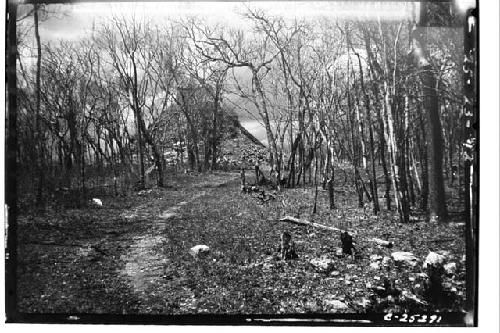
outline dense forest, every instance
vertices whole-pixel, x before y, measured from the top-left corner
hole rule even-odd
[[[475,95],[463,87],[475,74],[473,53],[464,56],[464,28],[429,26],[425,5],[408,20],[294,19],[270,15],[256,6],[245,6],[241,15],[246,25],[242,27],[211,23],[198,17],[186,17],[156,21],[140,15],[113,15],[109,20],[95,20],[90,30],[80,39],[45,40],[38,27],[54,13],[49,5],[26,5],[11,19],[9,43],[17,45],[14,74],[17,84],[15,127],[15,152],[18,208],[39,216],[69,209],[94,209],[106,200],[117,202],[156,191],[167,197],[170,190],[181,187],[186,177],[218,177],[224,174],[236,175],[242,198],[249,197],[245,192],[260,191],[260,206],[306,191],[303,198],[283,205],[279,210],[299,220],[304,216],[324,225],[323,214],[345,215],[346,200],[360,214],[377,219],[377,223],[410,225],[423,222],[431,234],[451,221],[464,221],[470,212],[471,167],[475,162],[475,134],[471,128]],[[258,122],[265,131],[265,140],[257,140],[239,121],[243,115]],[[228,144],[242,139],[246,142],[238,153],[228,151]],[[465,253],[465,244],[461,241],[456,254]],[[464,307],[455,304],[447,306],[455,310]],[[281,251],[288,242],[281,237]]]

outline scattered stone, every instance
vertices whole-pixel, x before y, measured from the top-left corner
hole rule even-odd
[[[423,266],[424,269],[427,269],[428,266],[433,266],[435,267],[443,265],[443,264],[445,260],[445,256],[437,253],[435,252],[429,252],[429,253],[426,258],[424,263]]]
[[[416,295],[408,291],[404,290],[403,292],[402,290],[402,296],[408,299],[410,299],[419,304],[426,305],[427,305],[427,302],[424,301],[419,299]]]
[[[342,248],[337,248],[335,254],[335,256],[339,257],[343,257],[344,256]]]
[[[443,267],[445,271],[445,272],[447,275],[451,275],[455,274],[455,273],[457,269],[457,264],[455,262],[451,262],[447,264]]]
[[[97,205],[98,206],[103,206],[103,204],[101,200],[97,198],[93,198],[92,200],[93,204]]]
[[[329,299],[323,301],[323,302],[326,306],[330,306],[331,307],[335,310],[343,310],[348,309],[348,306],[344,303],[338,300],[327,300]]]
[[[143,195],[150,194],[152,191],[152,189],[148,189],[150,190],[142,190],[138,192],[138,195]]]
[[[334,267],[334,260],[326,258],[323,258],[319,259],[313,259],[308,262],[314,267],[317,272],[324,273],[329,273]]]
[[[195,245],[197,246],[193,246],[189,251],[190,254],[195,258],[200,258],[204,257],[208,255],[210,251],[210,249],[208,246],[204,245]]]
[[[406,264],[410,266],[416,266],[417,264],[417,259],[413,253],[409,252],[394,252],[390,255],[396,263]]]

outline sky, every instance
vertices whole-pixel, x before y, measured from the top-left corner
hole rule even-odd
[[[412,3],[392,2],[369,2],[289,1],[256,1],[254,2],[126,2],[118,3],[98,2],[48,5],[50,11],[57,13],[40,24],[40,30],[45,39],[51,40],[62,39],[78,39],[89,33],[94,21],[105,20],[113,15],[130,14],[143,15],[159,23],[166,18],[178,18],[188,16],[197,16],[203,18],[209,23],[221,23],[228,26],[243,27],[248,26],[248,22],[239,15],[244,12],[246,6],[263,9],[268,15],[281,16],[287,19],[306,18],[313,20],[322,17],[340,18],[355,17],[362,19],[374,19],[378,17],[382,19],[401,19],[411,17]]]
[[[282,16],[289,19],[298,18],[308,18],[313,19],[321,17],[342,18],[375,19],[379,17],[384,20],[411,18],[413,5],[417,6],[416,10],[418,14],[418,3],[395,1],[384,2],[378,1],[268,1],[234,2],[225,1],[215,2],[206,1],[202,2],[131,2],[85,2],[66,4],[48,5],[50,10],[61,14],[53,16],[41,23],[41,31],[47,39],[78,39],[90,31],[94,20],[103,19],[105,20],[113,15],[136,13],[138,15],[144,15],[159,22],[166,18],[177,18],[188,15],[200,16],[210,22],[214,22],[243,27],[247,24],[238,13],[242,13],[247,5],[253,8],[260,8],[270,15]],[[460,8],[467,8],[473,4],[475,0],[455,0]]]

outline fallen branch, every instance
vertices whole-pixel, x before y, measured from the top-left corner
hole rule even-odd
[[[306,225],[314,227],[328,230],[333,231],[347,232],[351,234],[355,235],[358,233],[355,231],[350,231],[333,227],[327,226],[313,222],[310,222],[306,220],[302,220],[294,217],[288,216],[286,216],[282,218],[281,217],[280,221],[285,221],[290,222],[301,225]],[[376,238],[371,238],[367,240],[373,242],[374,242],[379,245],[389,248],[392,248],[394,244],[391,242],[384,240]]]
[[[351,234],[357,234],[357,232],[355,231],[350,231],[333,227],[327,226],[313,222],[310,222],[306,220],[302,220],[294,217],[288,216],[286,216],[282,218],[281,217],[280,221],[292,222],[293,223],[301,225],[305,225],[312,226],[312,227],[324,229],[332,231],[348,232]]]

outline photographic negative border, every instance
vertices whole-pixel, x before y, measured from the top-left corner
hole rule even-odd
[[[6,241],[7,245],[5,261],[6,267],[6,307],[7,323],[53,323],[138,324],[199,325],[250,325],[351,326],[426,326],[430,323],[419,324],[393,320],[402,318],[389,318],[384,314],[336,314],[252,315],[179,315],[171,316],[139,315],[109,315],[72,313],[48,314],[20,313],[17,309],[17,216],[16,149],[17,145],[16,126],[17,104],[16,79],[16,1],[8,0],[7,35],[6,54],[7,94],[8,100],[6,132],[6,173],[7,237]],[[464,33],[464,71],[463,75],[464,95],[463,122],[470,145],[466,146],[465,166],[466,174],[466,211],[470,212],[466,219],[466,253],[467,271],[466,288],[467,292],[466,301],[467,313],[439,313],[442,319],[435,325],[440,326],[477,326],[478,310],[477,299],[478,295],[479,229],[479,77],[479,8],[476,0],[476,7],[467,11],[465,17],[456,18],[455,24],[461,21]],[[441,26],[443,22],[430,20],[425,26]],[[47,4],[62,3],[61,1],[42,1]],[[429,3],[452,3],[449,1],[429,1]],[[436,314],[425,314],[431,316]]]

